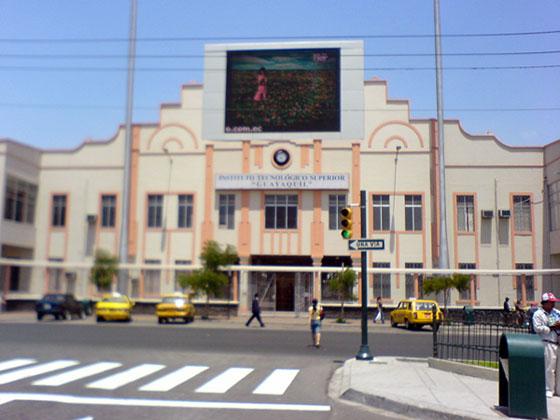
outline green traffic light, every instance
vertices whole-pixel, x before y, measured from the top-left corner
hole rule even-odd
[[[352,236],[352,232],[348,230],[342,230],[341,232],[341,236],[345,239],[350,239]]]

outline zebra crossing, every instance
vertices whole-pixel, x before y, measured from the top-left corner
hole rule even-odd
[[[161,375],[167,366],[161,364],[145,363],[130,367],[117,362],[101,361],[88,364],[83,364],[76,360],[58,360],[43,362],[28,358],[18,358],[0,362],[0,392],[3,386],[29,380],[32,386],[43,389],[60,387],[80,381],[85,381],[84,388],[113,391],[125,386],[135,386],[139,392],[165,392],[173,390],[204,373],[208,374],[204,383],[191,390],[198,394],[224,394],[247,378],[252,377],[253,388],[257,372],[252,367],[229,367],[222,371],[217,372],[209,366],[197,365],[186,365]],[[299,369],[273,369],[264,375],[258,372],[258,383],[251,392],[255,395],[283,396],[294,382],[300,371]]]

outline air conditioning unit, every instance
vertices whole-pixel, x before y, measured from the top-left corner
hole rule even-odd
[[[493,218],[494,214],[493,215],[493,210],[481,210],[481,216],[484,220],[485,219]]]
[[[89,214],[88,216],[87,214],[87,223],[91,225],[96,224],[97,220],[97,215],[93,214]]]
[[[500,218],[510,218],[511,216],[511,210],[507,209],[508,210],[499,210],[498,213]]]

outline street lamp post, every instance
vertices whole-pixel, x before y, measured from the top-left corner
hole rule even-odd
[[[361,331],[361,345],[356,357],[357,360],[373,360],[373,357],[370,351],[368,343],[368,337],[367,292],[367,266],[367,251],[362,251],[361,254]],[[367,204],[366,191],[361,189],[360,194],[360,213],[361,235],[363,239],[367,238]]]

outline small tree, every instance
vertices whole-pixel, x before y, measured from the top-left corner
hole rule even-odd
[[[238,256],[233,246],[229,245],[223,251],[216,241],[207,241],[204,246],[200,257],[204,268],[187,275],[180,275],[177,280],[183,289],[188,287],[197,295],[204,293],[206,297],[205,314],[201,317],[208,320],[209,314],[209,301],[211,296],[214,297],[219,293],[228,282],[228,277],[221,271],[221,267],[228,265],[234,264],[238,261]]]
[[[424,281],[423,289],[426,294],[435,293],[436,295],[443,291],[444,311],[447,316],[447,305],[449,298],[449,290],[456,289],[459,293],[469,289],[470,285],[470,276],[465,274],[457,274],[457,273],[450,276],[436,276],[428,278]]]
[[[106,290],[110,288],[113,282],[114,277],[118,274],[118,259],[109,252],[103,249],[98,249],[95,253],[95,257],[94,264],[90,272],[90,279],[95,286],[100,290]]]
[[[333,292],[337,294],[341,304],[340,315],[336,322],[345,323],[344,312],[344,302],[347,300],[354,299],[353,290],[356,283],[356,274],[354,270],[350,268],[343,268],[341,272],[336,273],[329,279],[329,286]]]

